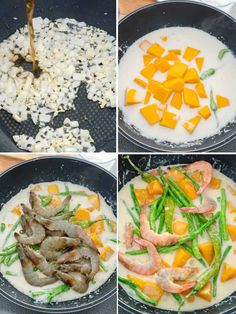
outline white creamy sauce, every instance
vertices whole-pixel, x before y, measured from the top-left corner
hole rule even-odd
[[[236,108],[235,104],[236,96],[235,81],[236,63],[236,59],[232,52],[228,52],[221,61],[218,58],[218,54],[221,49],[227,48],[224,44],[215,37],[203,31],[189,27],[169,27],[152,32],[140,38],[129,47],[120,61],[119,68],[119,106],[123,113],[124,121],[128,124],[132,126],[145,137],[159,141],[168,141],[174,143],[181,143],[198,140],[211,136],[219,132],[231,121],[235,120],[236,112]],[[212,88],[214,95],[224,96],[230,100],[230,106],[219,109],[217,113],[219,124],[218,128],[214,114],[207,120],[202,119],[191,135],[182,125],[183,123],[197,115],[199,108],[191,109],[187,105],[183,105],[180,111],[174,108],[170,103],[172,95],[168,101],[168,111],[179,114],[179,120],[175,129],[170,129],[159,125],[158,123],[152,126],[144,119],[139,110],[145,105],[141,104],[125,106],[125,92],[126,88],[135,88],[139,94],[144,100],[146,90],[135,83],[133,78],[138,77],[145,80],[139,73],[144,67],[143,62],[143,51],[139,48],[139,44],[146,39],[152,43],[157,42],[168,51],[170,49],[181,49],[182,55],[188,46],[201,50],[197,57],[205,57],[202,73],[210,68],[214,68],[217,70],[215,74],[203,81],[208,97]],[[162,74],[159,70],[152,78],[161,82],[166,79],[166,73]],[[196,68],[195,58],[190,64],[180,56],[180,60],[192,67]],[[199,98],[201,106],[210,105],[209,99],[203,99]],[[157,99],[151,98],[149,104],[158,103]],[[185,86],[195,90],[194,84],[185,84]],[[164,43],[161,39],[162,36],[167,36],[168,40]]]
[[[43,291],[58,287],[63,282],[57,281],[56,283],[42,287],[36,287],[31,285],[25,280],[20,262],[19,260],[10,266],[0,265],[0,270],[4,277],[17,289],[28,296],[32,297],[31,291]],[[12,209],[22,203],[29,205],[29,192],[35,185],[30,185],[27,189],[22,190],[5,204],[0,212],[0,222],[6,223],[6,230],[2,233],[0,233],[0,243],[3,243],[11,228],[8,224],[13,225],[19,217],[16,214],[12,213]],[[88,294],[93,291],[94,291],[107,281],[114,271],[116,267],[116,253],[114,253],[107,262],[103,262],[108,271],[106,272],[99,271],[94,278],[96,284],[89,283],[89,287],[86,293],[79,293],[71,289],[67,292],[64,292],[53,299],[54,302],[59,302],[76,299]],[[101,207],[100,211],[94,209],[90,214],[91,220],[97,219],[97,216],[104,215],[111,220],[116,221],[116,218],[111,208],[106,203],[102,196],[99,194]],[[117,235],[109,231],[106,223],[104,221],[105,231],[99,236],[104,246],[109,245],[116,252],[116,244],[109,239],[115,239]],[[73,209],[80,203],[80,208],[87,208],[91,207],[91,204],[87,197],[83,196],[72,196],[70,203],[70,208]],[[53,182],[39,183],[41,187],[40,194],[44,195],[48,193],[47,190],[48,185],[57,184],[60,192],[65,191],[65,183],[57,181]],[[70,191],[84,191],[88,194],[95,194],[85,187],[66,182],[66,184]],[[40,302],[47,302],[47,295],[48,294],[34,298]],[[16,242],[13,233],[7,242],[6,246],[10,245]],[[10,271],[17,274],[16,276],[10,276],[6,275],[6,271]],[[22,228],[20,226],[15,230],[19,232]],[[102,251],[100,247],[98,251]],[[2,249],[1,244],[0,245],[0,249]]]
[[[137,176],[125,185],[119,192],[119,214],[118,219],[119,250],[123,252],[127,250],[125,246],[125,226],[128,221],[133,223],[122,201],[125,200],[129,207],[134,207],[133,202],[131,197],[129,184],[133,183],[135,188],[146,188],[147,183],[142,180],[140,176]],[[190,312],[194,310],[206,308],[218,303],[233,293],[236,289],[236,278],[223,282],[220,281],[220,275],[219,277],[217,287],[217,297],[212,299],[211,303],[197,296],[195,297],[195,301],[192,303],[186,301],[182,309],[184,311],[188,311]],[[230,201],[234,206],[235,202],[235,196],[233,196],[228,187],[229,184],[236,190],[236,184],[230,179],[218,171],[214,170],[214,177],[218,178],[222,180],[221,187],[226,189],[227,200]],[[164,293],[159,302],[157,307],[163,309],[175,311],[178,311],[178,303],[170,294]],[[121,263],[118,263],[118,268],[119,276],[125,277],[129,274],[142,279],[155,281],[155,275],[149,276],[143,276],[127,270]],[[235,247],[234,243],[230,240],[223,244],[222,249],[222,253],[228,245],[232,245],[232,248],[225,261],[234,267],[236,263],[236,255],[233,251]],[[208,188],[203,193],[204,197],[209,197],[215,200],[220,196],[220,190],[216,190]],[[190,258],[184,266],[200,267],[200,270],[196,277],[206,269],[194,258]],[[128,258],[144,263],[151,260],[148,254],[142,254],[144,255],[130,256]],[[172,265],[175,256],[175,252],[165,254],[161,254],[162,258],[169,264]],[[134,293],[130,288],[123,284],[120,284],[131,297],[140,302],[142,302]],[[227,209],[227,223],[235,225],[235,213],[231,213]],[[203,237],[199,235],[198,240],[199,244],[210,241],[208,236],[205,232]],[[173,220],[177,219],[184,220],[179,209],[175,209],[174,218]],[[140,247],[135,243],[130,250],[140,249]],[[197,205],[199,202],[199,198],[193,201]],[[220,210],[220,205],[218,204],[216,211]]]

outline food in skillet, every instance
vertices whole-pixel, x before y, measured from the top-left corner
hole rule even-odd
[[[116,67],[115,38],[102,29],[87,25],[83,22],[67,18],[60,18],[52,21],[47,18],[37,17],[32,20],[34,0],[27,0],[26,4],[28,20],[28,25],[21,28],[0,44],[0,108],[8,112],[16,122],[22,123],[28,119],[32,120],[35,126],[34,135],[24,134],[14,134],[13,138],[18,147],[28,151],[45,152],[49,151],[64,152],[76,152],[87,151],[92,152],[96,150],[93,140],[88,130],[80,128],[78,121],[71,121],[67,115],[63,124],[55,128],[52,123],[54,118],[63,112],[76,109],[75,101],[80,87],[85,84],[87,93],[87,98],[97,103],[101,108],[110,107],[115,107],[115,86],[116,82],[115,75]],[[89,116],[84,116],[82,120],[90,120]]]
[[[99,194],[94,193],[84,187],[69,183],[53,182],[51,183],[42,183],[30,186],[26,189],[21,191],[4,205],[0,213],[1,229],[0,237],[1,249],[0,255],[1,259],[0,270],[4,277],[17,289],[41,302],[62,301],[76,299],[97,289],[109,278],[116,266],[116,219],[111,209]]]
[[[236,97],[236,93],[233,82],[236,69],[236,59],[232,52],[220,41],[215,37],[200,30],[188,27],[170,27],[157,30],[140,38],[129,47],[120,61],[119,68],[119,106],[122,111],[125,122],[132,126],[145,137],[159,141],[166,141],[177,144],[183,144],[191,141],[202,140],[207,137],[212,136],[220,132],[224,126],[235,119],[236,111],[233,104]],[[227,76],[227,84],[225,79]]]
[[[221,301],[235,291],[236,277],[236,253],[234,243],[236,239],[236,230],[235,203],[236,187],[234,182],[213,168],[211,164],[205,161],[199,161],[186,165],[172,165],[144,172],[136,167],[128,156],[131,164],[139,175],[126,184],[119,192],[119,281],[122,286],[130,296],[139,301],[158,308],[176,311],[180,309],[184,311],[191,311],[208,307]]]

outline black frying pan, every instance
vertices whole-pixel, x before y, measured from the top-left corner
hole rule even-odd
[[[202,30],[216,37],[224,43],[236,54],[236,21],[230,16],[219,10],[207,5],[189,1],[174,0],[159,3],[145,7],[132,13],[123,19],[119,25],[119,59],[121,58],[129,46],[138,39],[146,34],[163,27],[182,26],[194,27]],[[228,124],[224,131],[220,134],[209,137],[201,143],[191,142],[180,144],[175,144],[167,142],[161,142],[157,144],[154,140],[148,139],[143,136],[132,127],[124,122],[122,113],[119,109],[119,132],[133,143],[150,151],[177,151],[181,152],[188,151],[208,151],[219,147],[234,139],[236,134],[236,123]]]
[[[116,214],[116,178],[107,171],[92,163],[69,157],[43,157],[21,163],[11,168],[0,175],[0,207],[21,190],[25,188],[32,183],[52,181],[56,180],[73,182],[72,183],[84,185],[93,191],[98,192],[104,197],[107,203],[111,206],[114,213]],[[0,294],[9,300],[19,305],[32,310],[48,313],[66,313],[85,310],[95,306],[111,297],[116,291],[116,272],[114,272],[108,280],[99,289],[80,299],[58,303],[46,304],[35,303],[32,299],[17,290],[0,274]]]
[[[106,31],[111,35],[116,36],[116,0],[104,0],[101,2],[97,0],[68,0],[64,1],[60,0],[36,0],[35,17],[38,16],[46,17],[52,20],[59,18],[73,18],[77,20],[86,22],[89,25],[101,28]],[[116,147],[116,109],[101,109],[98,104],[87,99],[85,86],[81,85],[76,100],[75,98],[76,111],[71,110],[60,114],[54,120],[52,124],[54,128],[61,126],[65,118],[68,117],[72,120],[78,120],[81,127],[89,130],[94,139],[97,151],[105,150],[106,151],[115,151]],[[37,135],[38,129],[30,119],[20,124],[13,120],[11,115],[2,110],[0,113],[0,152],[20,151],[15,145],[12,136],[15,134],[27,134],[33,136]],[[18,29],[26,24],[25,9],[24,0],[2,0],[0,6],[0,43]],[[19,18],[15,21],[13,17]]]
[[[198,160],[205,160],[210,162],[214,168],[220,171],[227,176],[236,181],[236,155],[217,155],[212,154],[210,155],[140,155],[132,155],[131,157],[135,164],[144,170],[155,169],[160,165],[183,164],[191,163]],[[127,295],[123,288],[119,285],[119,306],[123,309],[131,313],[153,313],[163,314],[174,313],[174,312],[156,309],[136,301]],[[204,310],[201,310],[190,312],[194,314],[209,314],[236,313],[236,298],[235,300],[236,293],[233,293],[234,298],[226,298],[224,301]],[[119,171],[118,175],[119,181],[119,190],[129,181],[137,175],[126,159],[125,161],[120,154],[119,159]],[[178,304],[176,307],[176,312],[177,310]]]

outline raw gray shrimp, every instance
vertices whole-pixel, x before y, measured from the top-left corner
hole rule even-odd
[[[43,256],[48,260],[56,260],[65,250],[69,248],[78,246],[80,243],[80,239],[71,238],[67,237],[47,237],[42,243],[40,247],[40,251]]]
[[[79,238],[86,244],[92,248],[96,251],[98,251],[91,238],[90,237],[82,227],[74,224],[65,220],[59,220],[55,221],[51,219],[47,219],[43,217],[38,215],[34,215],[35,219],[46,228],[51,231],[62,231],[66,233],[68,237],[75,238]]]
[[[44,275],[49,276],[53,276],[56,270],[55,265],[52,265],[48,263],[44,256],[35,251],[27,246],[23,245],[22,246],[23,248],[25,253],[29,259],[33,262],[34,265],[38,267],[38,268]]]
[[[57,266],[57,269],[61,271],[66,273],[73,272],[79,272],[86,275],[90,273],[92,269],[91,267],[91,263],[87,260],[83,259],[75,263],[65,264],[61,264]]]
[[[41,201],[39,197],[32,191],[30,193],[30,203],[34,212],[37,213],[37,214],[47,218],[56,216],[56,214],[57,214],[63,210],[69,203],[71,199],[71,196],[69,195],[65,198],[60,206],[54,208],[49,206],[44,207],[41,205]]]
[[[23,247],[19,244],[17,248],[17,249],[22,267],[23,272],[25,279],[30,285],[34,286],[38,286],[40,287],[54,283],[57,281],[57,278],[53,277],[40,277],[38,273],[34,271],[34,265],[32,262],[26,255]]]
[[[57,278],[61,280],[68,285],[74,290],[77,292],[82,293],[86,292],[88,288],[88,284],[87,279],[83,274],[77,273],[75,275],[71,273],[66,273],[59,271],[57,271],[56,274]]]
[[[23,220],[26,227],[27,225],[27,232],[29,235],[29,229],[30,229],[32,234],[29,236],[22,235],[16,232],[15,231],[14,235],[17,241],[23,244],[31,245],[38,244],[42,242],[46,235],[44,227],[39,223],[36,221],[31,217],[25,214],[23,217]]]

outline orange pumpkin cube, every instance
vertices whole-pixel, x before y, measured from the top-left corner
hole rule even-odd
[[[205,88],[204,84],[200,82],[195,86],[196,91],[200,98],[208,98]]]
[[[211,112],[208,106],[207,105],[203,107],[197,112],[203,117],[206,121],[211,115]]]
[[[51,184],[53,185],[49,185],[47,189],[48,189],[48,194],[55,194],[59,193],[59,188],[57,184]]]
[[[143,62],[145,66],[146,66],[153,61],[154,58],[155,60],[155,57],[147,54],[146,53],[143,57]]]
[[[89,221],[90,219],[90,214],[89,210],[82,208],[78,208],[80,209],[77,209],[73,218],[72,217],[72,221]]]
[[[142,101],[141,97],[140,97],[135,89],[131,88],[132,89],[127,88],[126,90],[125,97],[125,106],[137,104],[142,102]]]
[[[176,92],[176,94],[175,92],[171,100],[171,105],[177,109],[180,110],[182,106],[183,102],[182,95],[182,93],[180,93]]]
[[[147,52],[148,53],[156,57],[161,57],[165,50],[164,48],[157,43],[152,44],[148,49]]]
[[[202,70],[202,69],[204,62],[204,58],[202,57],[198,57],[200,58],[196,58],[195,61],[199,71],[200,73]]]
[[[105,246],[100,254],[100,258],[104,261],[108,261],[112,255],[113,255],[115,251],[108,245],[106,246]]]
[[[183,57],[186,61],[191,62],[200,52],[200,50],[190,47],[187,47],[184,53]]]
[[[134,79],[134,81],[135,83],[144,88],[146,88],[147,84],[145,81],[137,77]]]
[[[152,181],[148,184],[147,189],[150,195],[162,194],[164,191],[162,184],[157,180],[154,180]]]
[[[145,119],[150,125],[154,125],[155,124],[159,121],[160,121],[161,117],[158,112],[158,108],[157,104],[151,104],[153,105],[149,105],[142,108],[140,108],[140,112]]]
[[[176,219],[175,221],[174,219],[173,226],[173,230],[175,234],[179,235],[183,235],[187,233],[188,228],[188,224],[186,222]]]
[[[201,119],[201,117],[200,116],[196,116],[183,123],[183,127],[190,133],[191,133],[195,130]]]
[[[216,98],[217,108],[222,108],[230,105],[229,99],[225,97],[218,95],[216,95]]]
[[[189,88],[184,88],[184,102],[187,106],[188,104],[190,108],[193,108],[200,107],[200,104],[198,96],[195,91]]]
[[[186,73],[185,72],[184,79],[185,83],[199,83],[200,79],[200,78],[195,68],[189,68]]]
[[[221,185],[221,180],[215,177],[212,177],[212,178],[209,185],[212,189],[219,189]]]
[[[176,114],[166,111],[164,111],[162,118],[161,122],[160,120],[160,125],[166,127],[174,129],[175,128],[178,121],[178,118]]]
[[[92,205],[94,209],[99,210],[100,210],[100,199],[99,194],[90,194],[92,195],[88,195],[88,199],[91,203],[91,205]]]

